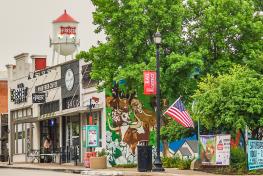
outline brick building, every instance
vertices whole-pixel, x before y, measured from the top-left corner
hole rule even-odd
[[[7,73],[2,71],[0,71],[0,161],[7,161],[8,153],[7,147],[8,139],[8,88]]]

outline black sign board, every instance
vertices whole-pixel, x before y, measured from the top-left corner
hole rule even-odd
[[[22,83],[18,85],[17,84],[17,89],[11,89],[11,101],[12,101],[16,104],[18,104],[22,102],[26,102],[27,100],[27,96],[28,88],[23,86],[25,85]]]
[[[45,103],[46,99],[46,96],[45,95],[47,94],[43,93],[33,93],[32,96],[32,102],[35,103]]]
[[[79,96],[75,96],[72,98],[73,97],[64,98],[63,101],[63,106],[62,108],[64,109],[62,110],[67,109],[75,108],[80,106],[80,103]]]
[[[57,81],[54,81],[41,85],[35,87],[35,92],[41,92],[55,88],[56,88],[60,86],[60,80],[55,80]]]

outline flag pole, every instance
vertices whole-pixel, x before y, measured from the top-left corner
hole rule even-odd
[[[200,120],[198,116],[198,156],[197,160],[200,160]]]

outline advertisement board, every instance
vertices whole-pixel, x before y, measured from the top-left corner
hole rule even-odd
[[[229,165],[230,161],[230,142],[231,136],[229,135],[216,135],[216,165]]]
[[[200,135],[200,140],[201,144],[200,149],[200,157],[202,164],[213,165],[215,165],[216,161],[216,137],[213,135]]]
[[[248,168],[249,170],[262,169],[263,167],[263,141],[257,140],[248,140],[247,153],[248,151]]]
[[[147,95],[155,95],[156,93],[156,71],[144,71],[144,94]]]
[[[98,129],[98,126],[96,125],[87,125],[83,127],[83,135],[84,133],[83,137],[84,141],[83,141],[85,145],[84,147],[98,147],[99,145]]]
[[[202,164],[207,165],[229,165],[230,159],[230,144],[231,136],[229,135],[201,135],[200,138],[200,156]]]

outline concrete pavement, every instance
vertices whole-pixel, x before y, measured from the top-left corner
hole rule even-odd
[[[71,164],[62,164],[62,165],[51,163],[32,164],[30,163],[17,163],[10,165],[7,164],[9,163],[1,163],[0,161],[0,169],[13,169],[30,170],[34,170],[38,172],[37,170],[44,171],[48,171],[70,173],[74,173],[78,175],[83,175],[81,176],[88,175],[93,176],[100,175],[109,176],[113,175],[134,176],[148,176],[152,175],[157,176],[174,176],[195,175],[199,176],[204,175],[215,175],[208,173],[199,171],[185,170],[179,170],[175,168],[167,168],[166,167],[165,172],[139,172],[138,173],[137,168],[111,168],[99,170],[92,170],[88,168],[84,168],[83,166],[75,166]]]

